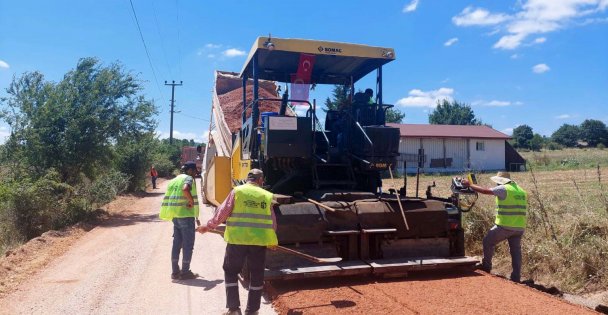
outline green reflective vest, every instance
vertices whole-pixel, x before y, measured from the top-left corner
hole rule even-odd
[[[224,236],[226,242],[230,244],[263,246],[278,245],[277,237],[273,227],[271,208],[273,194],[253,184],[245,184],[234,188],[235,196],[235,201],[232,213],[228,218],[226,222],[226,228]]]
[[[518,228],[524,229],[526,227],[527,219],[527,209],[528,205],[527,200],[527,193],[514,182],[511,182],[504,185],[507,192],[506,197],[503,201],[496,197],[496,209],[497,213],[495,223],[496,225],[500,226]]]
[[[188,175],[184,174],[181,174],[170,181],[162,203],[159,215],[160,219],[169,221],[175,218],[198,217],[199,213],[199,208],[197,194],[196,183],[194,179],[193,179],[190,191],[194,202],[192,209],[187,207],[188,201],[182,190],[184,182]]]

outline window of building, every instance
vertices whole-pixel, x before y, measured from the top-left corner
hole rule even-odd
[[[483,142],[476,142],[476,151],[485,151],[485,143]]]

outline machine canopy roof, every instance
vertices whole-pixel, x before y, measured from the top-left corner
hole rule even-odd
[[[240,74],[241,78],[245,75],[249,78],[253,78],[253,59],[257,52],[258,60],[258,78],[261,79],[282,82],[291,82],[291,75],[297,73],[301,54],[314,55],[314,64],[310,83],[319,84],[349,84],[351,75],[354,83],[379,67],[395,59],[394,49],[381,47],[345,43],[298,39],[287,39],[263,37],[258,37],[251,48],[246,62]]]

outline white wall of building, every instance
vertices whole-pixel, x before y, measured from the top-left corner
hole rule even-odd
[[[471,154],[471,169],[474,170],[484,171],[497,170],[503,170],[505,167],[505,141],[496,139],[469,139],[469,147]],[[484,150],[477,150],[477,143],[483,143]]]
[[[418,149],[423,148],[425,157],[424,168],[423,172],[459,172],[467,170],[483,171],[498,170],[504,169],[505,161],[505,148],[504,140],[492,139],[437,138],[418,138],[400,137],[399,151],[400,155],[397,159],[397,169],[402,172],[403,170],[403,161],[405,160],[407,164],[407,173],[416,173]],[[434,162],[443,164],[443,158],[451,159],[451,163],[447,162],[445,166],[431,167],[432,160],[440,160]],[[479,146],[479,151],[477,143],[481,143]]]

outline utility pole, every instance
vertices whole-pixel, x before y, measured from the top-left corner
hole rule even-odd
[[[170,144],[174,143],[173,142],[173,124],[174,104],[174,96],[175,86],[181,86],[183,82],[184,81],[180,81],[180,83],[175,83],[174,79],[171,84],[166,82],[168,81],[165,81],[165,85],[170,85],[172,88],[171,104],[170,115]]]

